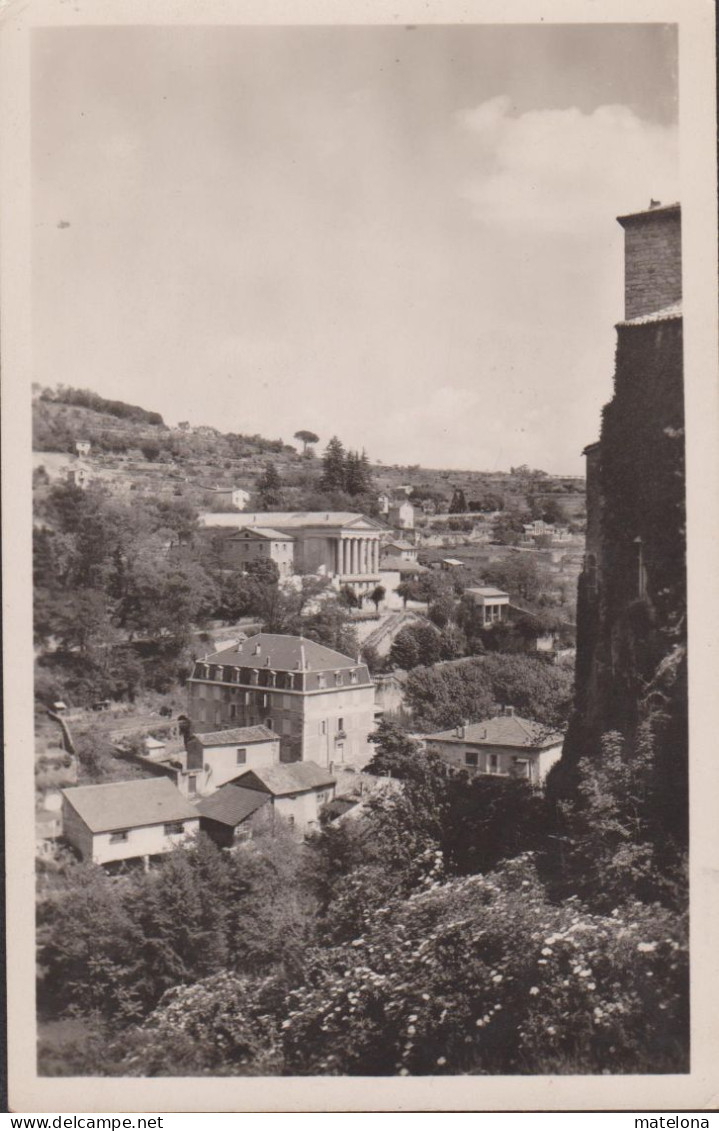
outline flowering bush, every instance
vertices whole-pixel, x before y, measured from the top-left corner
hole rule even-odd
[[[119,1043],[125,1051],[118,1065],[123,1075],[150,1076],[172,1074],[232,1073],[275,1074],[281,1062],[274,1015],[284,996],[272,979],[254,980],[224,971],[191,986],[181,986],[167,992],[158,1006],[141,1026],[129,1037],[124,1035]]]
[[[399,905],[376,910],[370,929],[347,945],[310,953],[303,987],[290,992],[282,1032],[286,1072],[370,1075],[411,1074],[590,1072],[676,1072],[686,1070],[686,942],[683,922],[663,908],[637,904],[605,916],[588,914],[575,899],[556,907],[548,902],[536,878],[530,856],[509,861],[499,872],[443,882],[434,881]]]

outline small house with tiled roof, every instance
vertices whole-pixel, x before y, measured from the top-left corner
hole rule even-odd
[[[327,768],[310,761],[288,764],[281,764],[248,771],[235,779],[234,785],[269,798],[273,813],[283,818],[298,831],[304,831],[317,825],[321,808],[335,797],[336,778]]]
[[[424,736],[426,748],[438,754],[452,766],[466,770],[472,775],[483,774],[519,778],[538,786],[543,784],[549,771],[561,756],[563,737],[561,733],[536,722],[517,716],[512,707],[505,707],[500,715],[477,723],[463,724],[453,729]]]
[[[280,761],[280,738],[274,731],[263,725],[256,725],[194,734],[187,737],[185,745],[185,771],[188,778],[188,794],[206,795],[213,792],[245,770],[264,767]]]
[[[224,564],[244,571],[248,565],[260,561],[273,561],[277,567],[280,578],[291,577],[294,571],[294,536],[288,532],[281,532],[269,526],[245,526],[222,541],[222,554]]]
[[[169,851],[199,829],[199,815],[167,777],[157,777],[69,788],[62,791],[63,836],[80,854],[83,860],[101,864],[140,858],[147,860]]]
[[[215,793],[199,802],[197,809],[200,816],[200,827],[214,842],[218,847],[229,848],[240,841],[248,839],[260,823],[267,818],[271,809],[271,799],[269,794],[255,789],[250,789],[234,784],[225,784]]]
[[[323,766],[368,760],[372,750],[367,738],[374,728],[374,686],[366,664],[306,638],[281,634],[259,633],[240,641],[235,647],[222,650],[196,661],[188,685],[188,713],[197,733],[210,729],[263,726],[278,735],[281,762],[313,761]]]

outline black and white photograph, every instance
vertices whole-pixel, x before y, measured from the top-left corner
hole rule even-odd
[[[689,715],[706,687],[708,605],[690,601],[693,536],[716,518],[713,357],[697,367],[700,319],[683,318],[696,243],[716,255],[715,218],[699,223],[698,142],[686,132],[681,17],[592,19],[580,3],[565,18],[489,19],[479,3],[457,15],[405,5],[300,17],[275,5],[229,6],[227,19],[179,18],[152,3],[113,20],[53,3],[27,30],[27,242],[21,319],[4,292],[14,419],[5,515],[6,673],[25,693],[8,698],[8,804],[29,842],[22,869],[10,863],[8,897],[20,903],[17,956],[27,1031],[9,1039],[26,1077],[15,1110],[133,1110],[126,1087],[150,1110],[272,1110],[284,1086],[321,1081],[333,1089],[279,1110],[373,1110],[430,1083],[446,1110],[518,1107],[550,1107],[577,1078],[600,1085],[598,1107],[623,1106],[640,1079],[642,1103],[678,1096],[707,1056],[705,1002],[716,999],[716,978],[696,979],[710,936],[703,928],[705,857],[692,829],[711,769],[713,730]],[[706,488],[703,516],[686,489],[690,469]],[[713,11],[697,2],[689,15],[712,38]],[[350,1092],[362,1077],[385,1091]],[[712,199],[711,138],[704,198]],[[703,457],[697,422],[710,428]]]

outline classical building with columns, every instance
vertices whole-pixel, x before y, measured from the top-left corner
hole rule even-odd
[[[349,585],[359,594],[369,592],[380,583],[380,544],[382,535],[386,530],[383,524],[363,515],[349,512],[299,512],[215,513],[210,512],[199,515],[201,526],[216,533],[223,529],[228,531],[228,537],[222,544],[222,553],[229,567],[241,565],[244,560],[244,544],[251,540],[250,532],[271,529],[275,543],[284,535],[292,549],[293,573],[298,574],[314,573],[332,578],[337,587]]]

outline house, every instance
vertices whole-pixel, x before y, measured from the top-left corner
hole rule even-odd
[[[89,455],[91,449],[91,445],[90,441],[84,440],[77,440],[75,443],[75,450],[78,457],[85,457]]]
[[[235,844],[251,836],[253,831],[268,814],[266,810],[271,809],[271,795],[265,792],[232,784],[225,784],[211,796],[204,799],[196,807],[200,817],[200,827],[220,848],[230,848]]]
[[[455,570],[453,569],[461,568],[464,564],[461,560],[449,557],[441,560],[441,569],[445,571]]]
[[[294,539],[290,534],[278,532],[270,527],[243,527],[224,541],[222,547],[223,562],[241,570],[246,569],[247,565],[260,561],[273,561],[277,567],[281,578],[291,577],[294,571]]]
[[[399,539],[394,539],[384,543],[382,547],[382,557],[390,556],[399,557],[402,561],[413,562],[417,562],[417,548],[412,544]]]
[[[317,825],[321,807],[335,797],[336,779],[329,770],[311,761],[299,763],[283,764],[251,770],[235,779],[234,784],[246,790],[259,792],[269,798],[273,813],[283,818],[299,831],[304,831]]]
[[[241,488],[229,486],[217,486],[213,487],[203,487],[213,502],[223,503],[241,511],[245,509],[251,498],[251,494],[248,490]]]
[[[509,594],[497,588],[489,586],[465,588],[465,593],[479,611],[484,627],[507,619],[509,607]]]
[[[200,732],[206,723],[214,728],[263,726],[279,735],[281,762],[312,761],[325,765],[368,758],[372,750],[366,736],[374,729],[374,687],[366,664],[305,638],[281,634],[257,633],[230,647],[196,662],[188,684],[188,713]]]
[[[247,768],[260,768],[280,761],[280,737],[266,726],[258,725],[201,733],[191,733],[186,734],[184,755],[177,756],[169,762],[179,761],[182,769],[177,781],[178,787],[183,794],[190,796],[211,794]]]
[[[379,511],[381,514],[386,515],[392,502],[391,496],[387,492],[383,492],[378,495],[377,499]]]
[[[86,489],[92,478],[92,473],[90,467],[79,459],[68,467],[66,475],[67,481],[73,485],[82,489]]]
[[[151,858],[169,851],[199,829],[199,816],[170,781],[165,776],[69,788],[62,791],[63,836],[76,849],[84,860],[100,864],[140,858],[146,862]]]
[[[501,715],[478,723],[461,725],[454,729],[425,736],[426,748],[438,754],[451,765],[466,770],[473,775],[484,774],[525,779],[534,785],[542,785],[549,771],[561,756],[563,735],[536,722],[516,716],[512,707],[506,707]]]
[[[400,501],[392,502],[389,507],[387,513],[387,521],[393,528],[404,530],[410,530],[414,529],[415,521],[414,506],[406,499]]]
[[[384,527],[374,519],[354,512],[267,512],[247,513],[207,512],[199,516],[200,525],[213,535],[223,528],[233,532],[226,544],[227,564],[238,564],[238,554],[236,534],[255,529],[271,532],[275,539],[281,538],[292,543],[292,572],[299,574],[313,573],[330,578],[337,589],[350,585],[357,594],[368,593],[379,583],[380,540]]]

